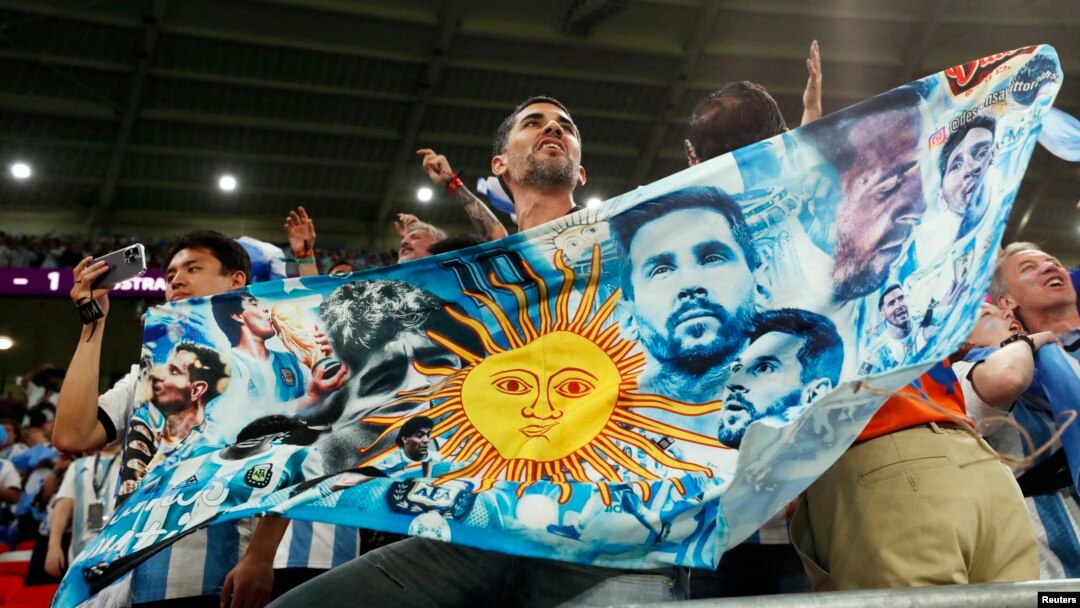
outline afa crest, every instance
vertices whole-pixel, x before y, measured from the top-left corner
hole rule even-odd
[[[270,484],[272,477],[273,465],[269,463],[263,463],[254,466],[245,473],[244,480],[247,485],[256,488],[265,488]]]
[[[296,384],[296,377],[291,369],[284,368],[280,370],[280,376],[282,381],[284,385],[291,387]]]

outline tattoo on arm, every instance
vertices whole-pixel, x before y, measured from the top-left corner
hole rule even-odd
[[[461,203],[474,228],[489,241],[502,238],[508,235],[506,228],[502,225],[485,203],[464,186],[459,186],[453,196]]]

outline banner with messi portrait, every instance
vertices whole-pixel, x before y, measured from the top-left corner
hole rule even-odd
[[[1062,76],[1053,48],[1032,46],[977,60],[887,92],[796,130],[699,165],[546,225],[470,249],[358,273],[259,283],[240,291],[156,307],[146,321],[141,392],[125,443],[123,501],[100,536],[73,563],[56,605],[74,606],[190,530],[263,513],[421,536],[507,553],[623,568],[643,568],[671,564],[709,568],[799,494],[849,447],[885,397],[958,348],[973,325],[1013,199]]]

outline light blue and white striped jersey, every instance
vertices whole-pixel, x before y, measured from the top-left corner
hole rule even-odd
[[[105,522],[113,512],[121,460],[120,453],[112,456],[103,455],[83,457],[75,460],[69,467],[55,497],[72,499],[73,503],[71,527],[72,531],[71,541],[68,554],[70,563],[71,558],[78,555],[86,545],[96,537],[99,531],[88,527],[87,513],[90,505],[96,503],[102,503]]]
[[[274,350],[268,350],[270,357],[267,361],[257,361],[234,348],[230,353],[235,365],[231,382],[240,381],[240,387],[247,391],[248,400],[258,403],[268,400],[284,403],[303,396],[305,392],[309,373],[305,369],[293,353]],[[268,381],[274,384],[268,386]]]
[[[205,523],[227,509],[304,479],[305,462],[309,455],[303,446],[282,446],[272,451],[248,450],[245,456],[231,460],[214,446],[193,445],[181,448],[182,454],[164,464],[156,477],[147,480],[127,501],[118,516],[131,521],[127,529],[138,530],[126,545],[135,551]],[[220,593],[226,576],[244,553],[255,526],[254,519],[213,525],[190,534],[150,558],[135,569],[133,580],[133,595],[136,603]],[[321,463],[314,462],[308,475],[321,469]]]
[[[342,526],[326,523],[297,520],[292,520],[278,548],[274,561],[274,569],[293,568],[330,569],[341,565],[359,556],[360,552],[359,534],[357,528]]]
[[[278,414],[295,415],[295,400],[304,396],[310,380],[310,372],[293,353],[268,348],[269,359],[257,360],[234,349],[228,354],[232,373],[225,395],[218,398],[231,406],[227,408],[207,406],[208,433],[227,443],[232,442],[247,423],[260,416]]]
[[[1050,405],[1041,387],[1041,381],[1054,381],[1040,378],[1036,369],[1036,378],[1029,389],[1017,400],[1008,414],[986,404],[976,395],[967,378],[968,372],[974,362],[983,359],[996,349],[981,349],[970,352],[966,361],[957,363],[953,367],[964,391],[968,417],[977,423],[985,421],[982,426],[984,438],[999,453],[1018,458],[1025,457],[1033,450],[1022,438],[1018,429],[1001,421],[1007,416],[1023,427],[1030,435],[1036,446],[1044,445],[1056,429]],[[1040,560],[1040,579],[1080,578],[1080,498],[1074,485],[1053,493],[1024,498],[1035,528]],[[1067,345],[1080,345],[1080,330],[1074,330],[1062,341]],[[1074,360],[1080,360],[1080,349],[1065,349]],[[1055,450],[1051,450],[1038,457],[1032,466],[1046,459]],[[1031,467],[1013,468],[1018,477]]]
[[[433,442],[425,458],[421,461],[415,461],[408,458],[401,447],[396,448],[382,458],[370,463],[388,476],[394,478],[400,478],[424,476],[424,465],[430,463],[441,462],[443,459]]]

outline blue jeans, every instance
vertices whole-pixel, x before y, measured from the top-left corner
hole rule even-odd
[[[651,603],[686,599],[688,594],[687,569],[674,567],[639,571],[608,569],[533,558],[518,557],[420,538],[409,538],[369,553],[295,588],[272,603],[271,608],[316,606],[320,608],[382,606],[429,608],[433,606],[511,606],[534,607],[561,606],[600,606]]]

